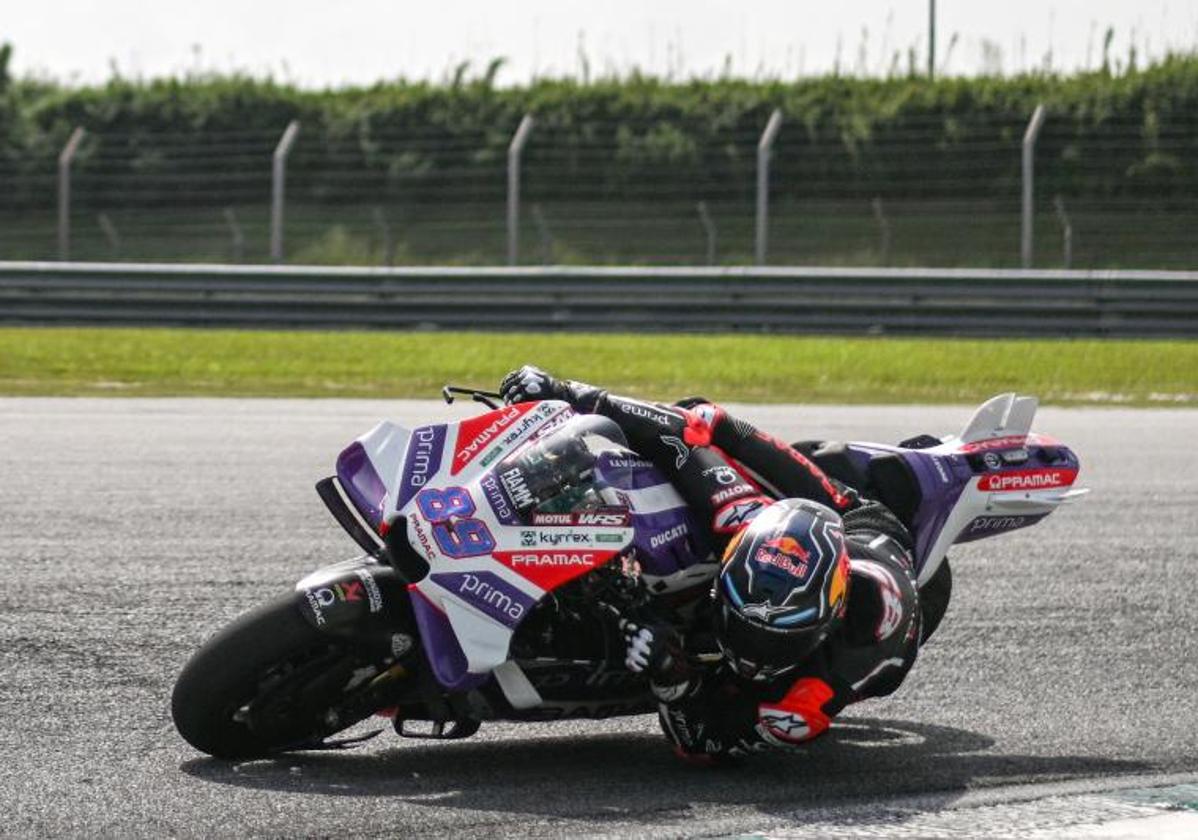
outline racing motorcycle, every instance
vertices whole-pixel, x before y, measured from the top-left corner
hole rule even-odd
[[[446,402],[464,394],[486,405],[486,412],[462,421],[407,428],[384,421],[350,444],[337,458],[336,473],[315,486],[331,514],[362,549],[361,556],[320,569],[296,583],[294,591],[241,617],[209,639],[186,665],[173,688],[172,711],[177,730],[194,748],[219,758],[242,759],[293,750],[341,748],[378,734],[338,739],[334,736],[373,716],[388,718],[401,736],[446,739],[468,738],[487,720],[537,721],[642,714],[656,708],[644,677],[626,670],[619,621],[648,607],[683,629],[692,627],[718,567],[702,526],[664,475],[629,448],[620,428],[607,417],[575,413],[564,401],[542,401],[503,406],[492,393],[445,386]],[[942,567],[950,546],[1028,527],[1086,491],[1073,488],[1080,464],[1071,449],[1052,438],[1031,432],[1036,398],[1003,394],[981,405],[960,435],[941,438],[923,435],[895,445],[811,441],[794,444],[829,473],[890,507],[915,537],[915,570],[920,587],[928,586]],[[719,658],[714,644],[699,659]]]

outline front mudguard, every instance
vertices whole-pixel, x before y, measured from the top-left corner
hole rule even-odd
[[[296,606],[307,622],[319,632],[348,641],[382,655],[400,659],[416,647],[415,623],[405,583],[392,567],[381,565],[368,555],[325,567],[307,576],[295,585]]]

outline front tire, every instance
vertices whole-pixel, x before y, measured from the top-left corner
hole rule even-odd
[[[321,633],[305,620],[291,595],[245,614],[207,641],[186,665],[176,682],[172,696],[172,717],[181,736],[196,749],[223,760],[253,758],[319,741],[331,734],[323,713],[343,695],[345,684],[339,673],[351,674],[353,658],[346,644]]]

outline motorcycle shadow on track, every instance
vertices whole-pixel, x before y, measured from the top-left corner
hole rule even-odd
[[[271,791],[364,797],[388,797],[425,806],[570,817],[629,816],[639,811],[685,810],[693,805],[753,805],[765,813],[824,806],[837,799],[921,795],[929,808],[942,808],[966,790],[980,785],[1031,784],[1145,771],[1150,767],[1140,762],[1075,756],[1030,756],[989,752],[995,740],[971,731],[931,724],[867,718],[847,718],[801,754],[763,753],[726,768],[692,767],[672,756],[660,735],[647,732],[426,744],[417,742],[390,749],[297,754],[239,764],[207,759],[187,760],[180,769],[203,781]]]

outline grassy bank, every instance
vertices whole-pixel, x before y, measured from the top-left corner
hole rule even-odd
[[[973,402],[1009,389],[1034,394],[1050,404],[1188,405],[1198,402],[1198,343],[1161,341],[927,340],[884,338],[436,333],[266,332],[139,329],[0,328],[0,394],[140,396],[162,395],[360,397],[435,397],[444,382],[493,387],[505,371],[530,360],[563,375],[605,384],[622,392],[664,399],[694,393],[725,401],[883,403]]]

